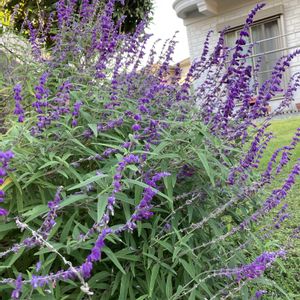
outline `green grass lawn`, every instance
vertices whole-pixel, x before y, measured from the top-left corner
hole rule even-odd
[[[291,299],[300,299],[300,241],[297,240],[291,254],[283,265],[287,271],[275,269],[268,274],[273,279],[287,292]],[[272,121],[272,124],[268,130],[273,132],[274,136],[267,149],[261,162],[260,171],[265,170],[265,169],[272,154],[275,150],[290,143],[292,138],[296,131],[296,129],[300,127],[300,117],[289,117],[285,119]],[[287,234],[300,225],[300,176],[298,176],[296,183],[286,199],[289,206],[289,213],[291,214],[291,218],[285,221],[284,225],[275,235],[275,239],[282,243],[286,241]],[[289,164],[285,167],[277,178],[268,189],[269,190],[280,187],[287,177],[298,158],[300,158],[300,145],[298,145],[294,151]],[[289,299],[285,296],[281,298],[267,298],[270,299]]]
[[[273,132],[274,136],[266,150],[263,158],[260,165],[260,171],[265,170],[271,156],[275,150],[290,143],[292,138],[296,131],[300,126],[300,117],[292,118],[291,117],[283,120],[276,120],[272,121],[272,125],[269,127],[269,131]],[[290,209],[293,214],[292,223],[299,227],[300,223],[300,176],[299,176],[295,185],[289,195],[287,199]],[[298,144],[291,157],[289,164],[284,168],[270,188],[271,189],[278,187],[280,187],[289,174],[296,161],[300,158],[300,144]]]

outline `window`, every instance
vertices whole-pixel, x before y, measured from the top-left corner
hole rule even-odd
[[[276,62],[283,54],[283,49],[284,47],[282,34],[279,17],[274,17],[257,22],[252,25],[250,29],[250,36],[248,39],[247,43],[255,43],[253,51],[253,56],[248,59],[248,63],[254,67],[258,60],[260,56],[262,60],[260,70],[258,76],[258,80],[261,85],[265,80],[270,78],[271,73]],[[239,33],[242,28],[240,27],[232,30],[226,33],[225,38],[226,45],[230,47],[235,47],[235,42],[239,35]],[[248,51],[246,46],[244,51]]]

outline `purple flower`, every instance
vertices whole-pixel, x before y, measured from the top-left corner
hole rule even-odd
[[[107,229],[103,229],[96,242],[93,248],[92,249],[91,253],[87,258],[86,262],[90,262],[97,261],[101,259],[101,255],[103,247],[105,246],[105,242],[104,241],[107,235],[108,235],[113,231],[109,228],[105,228]]]
[[[22,286],[23,284],[22,280],[22,276],[23,275],[19,274],[15,282],[15,288],[12,293],[11,295],[12,299],[19,299],[21,295]]]
[[[42,113],[41,107],[44,107],[48,104],[44,101],[43,103],[42,101],[43,99],[48,97],[49,93],[49,90],[45,88],[45,85],[47,81],[49,74],[50,73],[44,72],[40,78],[39,85],[35,86],[34,91],[35,89],[35,97],[38,100],[31,105],[36,108],[38,112]]]
[[[84,263],[81,267],[81,272],[84,278],[89,278],[91,275],[91,273],[93,266],[92,262],[90,262],[88,261]]]
[[[78,122],[76,118],[79,116],[80,109],[83,104],[81,101],[78,101],[74,103],[72,117],[73,115],[72,125],[73,127],[77,126]]]
[[[42,265],[41,261],[38,261],[36,265],[35,271],[38,272],[40,271]]]
[[[4,200],[4,198],[5,194],[3,190],[0,190],[0,202],[3,202]],[[1,170],[1,169],[0,168],[0,170]],[[1,175],[0,174],[0,176],[1,176]]]
[[[140,114],[136,114],[135,116],[134,114],[134,120],[139,121],[142,119],[141,115]]]
[[[14,157],[14,155],[12,151],[9,150],[4,152],[0,151],[0,184],[1,186],[4,182],[4,176],[6,176],[9,165],[10,160]],[[8,211],[5,209],[0,207],[0,216],[4,216],[8,215]],[[5,194],[3,190],[0,190],[0,202],[3,202]]]
[[[132,130],[135,131],[139,131],[141,128],[142,127],[138,124],[134,124],[132,127]]]
[[[237,280],[240,281],[244,279],[254,279],[261,276],[264,272],[277,258],[281,257],[285,257],[285,251],[279,250],[281,251],[273,252],[265,252],[254,260],[253,262],[247,265],[243,266],[235,271],[235,275],[237,276]]]
[[[268,293],[267,292],[266,290],[259,290],[257,291],[256,291],[254,299],[261,299],[262,296]]]
[[[31,282],[30,280],[31,286],[35,289],[39,288],[37,287],[42,287],[48,284],[48,280],[45,277],[41,276],[32,275]]]
[[[14,114],[18,116],[18,122],[23,122],[25,117],[24,112],[24,110],[21,104],[22,100],[21,91],[22,93],[22,85],[20,84],[16,84],[14,88],[14,95],[15,105]]]
[[[4,216],[8,215],[8,211],[5,209],[0,207],[0,216]]]
[[[31,45],[32,49],[32,52],[34,56],[37,60],[40,60],[41,55],[41,51],[38,38],[38,31],[28,19],[27,22],[26,21],[29,31],[29,41]]]
[[[160,173],[158,173],[154,175],[151,179],[146,182],[150,186],[146,188],[145,189],[143,193],[143,197],[140,202],[138,206],[136,207],[134,215],[132,217],[132,221],[134,222],[142,220],[151,218],[153,216],[153,212],[150,211],[152,208],[151,202],[153,198],[156,194],[158,192],[152,189],[156,187],[156,183],[165,177],[170,176],[170,173],[164,172]]]

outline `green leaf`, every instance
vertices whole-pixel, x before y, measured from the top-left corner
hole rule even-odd
[[[22,194],[22,188],[19,183],[15,175],[11,173],[10,175],[9,173],[9,177],[17,188],[19,193],[20,193],[21,196]]]
[[[119,259],[131,261],[139,261],[140,259],[138,255],[136,255],[136,253],[131,250],[127,249],[123,249],[115,253],[115,256]]]
[[[57,161],[50,161],[46,163],[40,167],[39,166],[39,170],[41,170],[47,167],[52,166],[58,165],[61,163]]]
[[[88,124],[88,125],[92,131],[95,137],[99,136],[98,135],[97,124]]]
[[[139,171],[138,167],[134,165],[128,165],[127,168],[135,172]]]
[[[76,185],[68,189],[68,191],[69,191],[81,188],[86,186],[91,183],[96,182],[97,182],[103,178],[107,177],[107,175],[103,174],[98,174],[100,175],[96,175]]]
[[[119,300],[127,300],[127,297],[129,289],[130,273],[126,274],[123,274],[121,280],[120,292],[119,296]]]
[[[249,298],[249,291],[247,286],[245,285],[244,285],[241,290],[241,292],[242,300],[248,300]]]
[[[215,183],[214,178],[211,172],[212,171],[210,167],[209,168],[209,164],[205,154],[201,152],[198,152],[197,150],[197,154],[206,172],[206,173],[210,179],[211,182],[214,187],[215,185]]]
[[[57,174],[58,173],[62,175],[67,179],[69,178],[69,177],[66,172],[65,172],[61,170],[57,170]]]
[[[168,274],[166,285],[166,295],[168,299],[170,299],[173,293],[172,278],[173,277],[172,274]]]
[[[148,294],[144,295],[143,295],[136,299],[137,300],[143,300],[148,298]]]
[[[179,259],[180,262],[183,266],[186,271],[190,276],[193,279],[195,277],[196,273],[194,268],[193,263],[189,263],[182,259]]]
[[[65,242],[73,224],[76,213],[74,213],[68,220],[66,224],[65,224],[62,232],[60,236],[60,242]]]
[[[37,179],[44,176],[45,175],[41,172],[38,172],[34,174],[26,183],[25,185],[24,183],[23,189],[24,189]]]
[[[98,283],[99,282],[103,281],[108,278],[109,278],[110,274],[106,271],[102,271],[97,273],[92,277],[91,278],[88,282],[90,286],[94,286],[93,285]]]
[[[173,295],[173,299],[181,299],[181,297],[179,297],[184,290],[183,286],[181,285],[180,284],[177,288],[177,290],[175,294]]]
[[[13,221],[12,223],[8,223],[4,224],[0,223],[0,232],[3,232],[8,231],[14,229],[18,228],[17,227],[15,223]]]
[[[144,256],[146,256],[150,258],[155,261],[155,262],[159,264],[164,268],[165,268],[171,272],[175,275],[177,275],[176,271],[170,266],[167,264],[161,261],[155,256],[149,253],[146,253],[144,250],[143,255]]]
[[[189,300],[195,300],[196,298],[196,290],[194,289],[191,293],[188,299]]]
[[[175,185],[176,181],[176,176],[174,173],[173,175],[165,177],[163,180],[164,180],[164,183],[166,187],[168,197],[171,199],[172,199],[172,202],[170,203],[170,207],[173,211],[174,208],[173,203],[173,189]],[[174,178],[175,176],[175,180],[174,182]]]
[[[135,180],[131,179],[127,179],[123,181],[136,185],[140,186],[144,188],[148,188],[150,186],[142,182]],[[158,190],[154,188],[152,189],[159,195],[171,202],[172,202],[172,198],[171,200],[169,197]]]
[[[114,278],[113,284],[110,290],[110,296],[113,296],[118,289],[119,291],[119,289],[121,282],[121,277],[124,275],[120,272],[117,272],[116,276]]]
[[[125,271],[115,255],[108,247],[104,247],[103,250],[103,251],[108,257],[116,266],[123,274],[126,274],[126,271]]]
[[[26,248],[22,248],[17,252],[13,254],[13,255],[10,259],[8,265],[10,268],[13,264],[14,266],[14,264],[19,257],[21,257],[25,249]]]
[[[108,195],[106,194],[104,195],[100,195],[98,196],[97,211],[97,222],[99,222],[103,216],[108,202]]]
[[[201,288],[208,293],[208,294],[211,298],[213,295],[209,289],[207,284],[204,282],[200,282],[198,283]]]
[[[60,207],[62,207],[62,208],[71,204],[75,204],[74,203],[82,200],[86,200],[90,198],[85,194],[79,194],[77,195],[71,195],[69,196],[61,202]]]
[[[157,243],[161,245],[171,253],[173,254],[173,250],[174,250],[172,245],[165,241],[161,240],[157,240]]]
[[[95,155],[96,153],[89,148],[85,147],[81,142],[76,139],[73,138],[72,141],[74,143],[81,147],[82,149],[90,155]]]
[[[30,218],[26,219],[26,223],[47,212],[48,210],[48,206],[46,205],[37,205],[32,209],[24,213],[23,214],[24,217],[28,217]]]
[[[155,148],[152,154],[157,155],[166,147],[170,145],[171,144],[167,141],[165,142],[163,142],[159,143],[159,145],[155,147]]]
[[[158,274],[160,266],[158,263],[156,264],[155,264],[153,268],[151,270],[151,276],[149,288],[149,297],[151,298],[153,294],[153,289],[154,291],[155,284],[157,281]]]

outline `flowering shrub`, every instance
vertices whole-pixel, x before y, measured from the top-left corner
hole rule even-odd
[[[287,235],[286,244],[280,247],[271,243],[262,246],[260,242],[271,238],[273,231],[279,228],[287,217],[284,200],[300,172],[300,163],[296,164],[282,187],[267,195],[263,188],[271,183],[286,165],[290,155],[299,140],[300,130],[296,132],[292,142],[274,153],[265,172],[258,174],[254,172],[272,136],[266,130],[272,116],[268,116],[259,128],[254,120],[266,114],[266,106],[272,97],[282,90],[280,83],[282,75],[297,52],[282,58],[275,67],[272,78],[259,87],[252,80],[256,73],[246,64],[252,48],[245,54],[243,48],[253,18],[262,5],[256,6],[250,14],[233,51],[224,45],[224,31],[213,51],[209,52],[209,34],[201,57],[193,63],[184,83],[180,84],[180,68],[171,73],[172,56],[176,43],[173,39],[167,41],[158,55],[155,43],[145,66],[141,67],[149,34],[145,33],[146,21],[140,23],[134,34],[123,34],[120,30],[124,17],[115,23],[113,16],[116,0],[83,2],[78,14],[74,10],[74,1],[59,1],[57,6],[58,30],[53,36],[54,45],[45,56],[42,46],[51,28],[50,23],[35,27],[28,20],[24,25],[30,32],[30,41],[36,62],[22,65],[26,73],[19,73],[11,94],[15,102],[14,119],[6,135],[1,138],[1,170],[2,184],[1,200],[5,198],[1,228],[1,289],[5,299],[33,298],[37,295],[51,294],[56,299],[149,299],[227,299],[241,294],[259,298],[268,292],[259,288],[264,281],[260,280],[266,270],[279,259],[287,256],[299,229]],[[296,74],[292,79],[279,110],[290,104],[300,79]],[[273,222],[256,233],[255,229],[276,207],[280,208]],[[254,107],[249,102],[258,90],[258,96]],[[200,81],[193,94],[191,89],[194,80]]]

